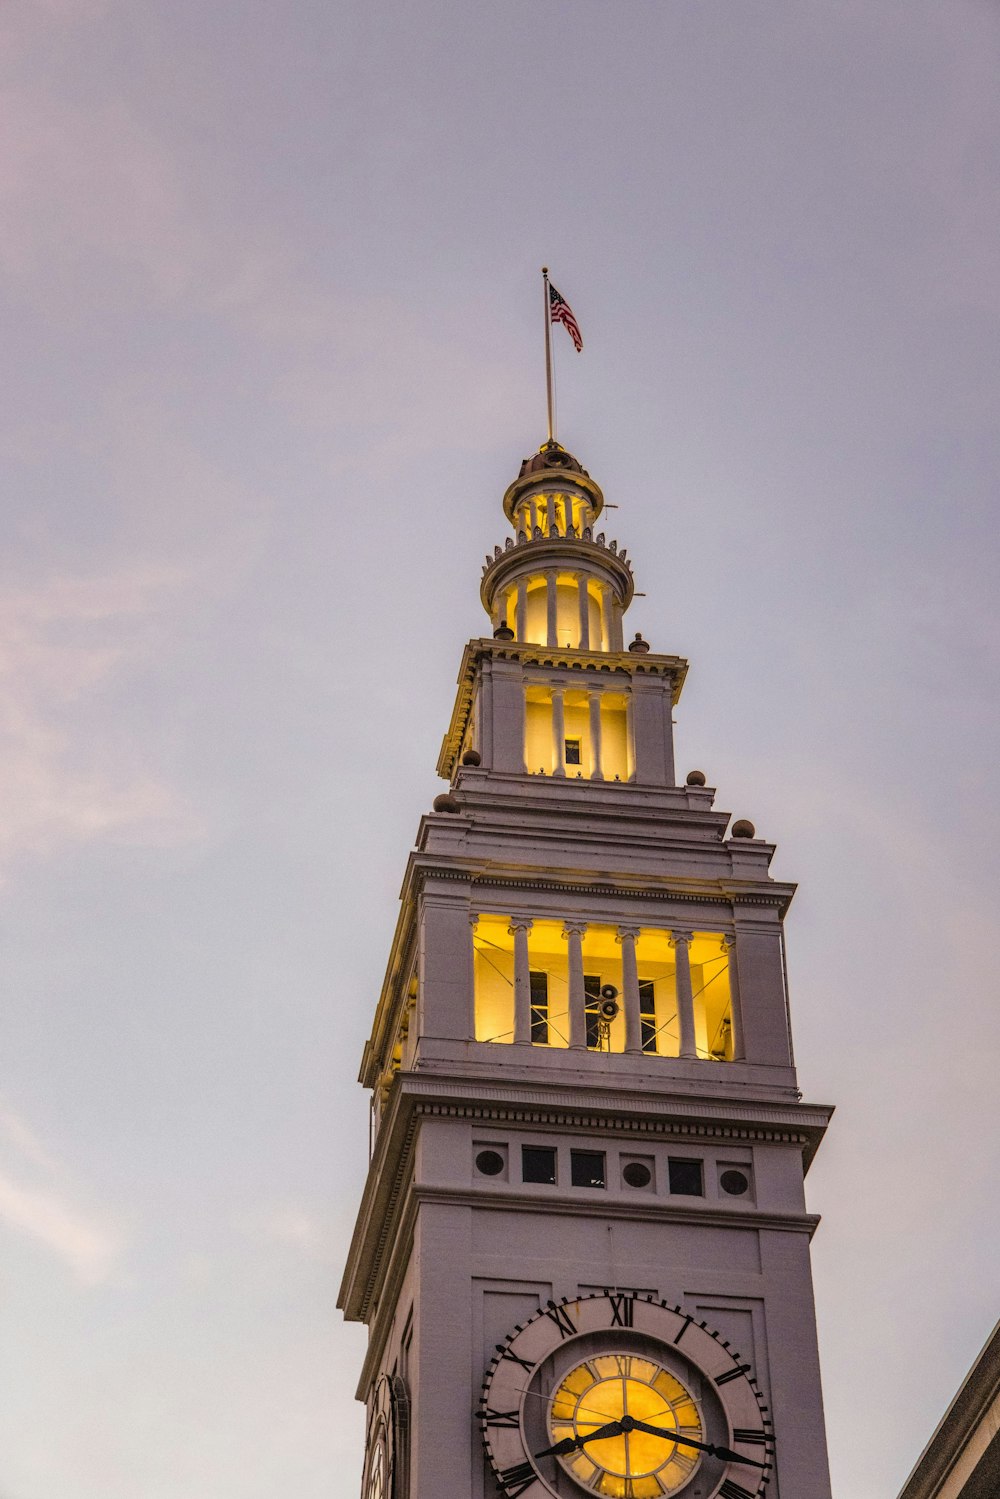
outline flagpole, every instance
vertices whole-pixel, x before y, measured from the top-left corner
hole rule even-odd
[[[552,363],[551,342],[551,319],[548,268],[542,267],[543,283],[545,343],[548,437],[550,443],[554,438],[553,403]]]

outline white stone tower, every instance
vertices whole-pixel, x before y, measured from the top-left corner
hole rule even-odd
[[[803,1178],[831,1111],[801,1102],[792,1058],[782,924],[795,887],[769,878],[773,847],[718,810],[700,772],[676,783],[671,724],[688,665],[635,639],[624,649],[621,621],[634,593],[631,563],[599,530],[603,493],[569,453],[550,440],[522,468],[503,500],[514,533],[487,560],[480,589],[492,634],[468,643],[438,768],[451,786],[422,820],[403,884],[402,907],[360,1079],[372,1092],[373,1155],[340,1296],[347,1318],[366,1322],[371,1335],[358,1393],[369,1409],[363,1499],[579,1499],[594,1494],[636,1499],[830,1499],[808,1245],[818,1220],[804,1209]]]

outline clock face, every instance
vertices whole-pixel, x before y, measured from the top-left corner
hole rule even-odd
[[[388,1490],[388,1467],[386,1433],[381,1427],[376,1434],[370,1451],[368,1467],[363,1492],[364,1499],[389,1499]]]
[[[581,1499],[585,1494],[640,1499],[761,1499],[769,1478],[774,1439],[766,1409],[747,1363],[731,1352],[722,1338],[679,1308],[649,1296],[605,1292],[549,1305],[499,1344],[484,1383],[479,1419],[489,1461],[506,1499]]]
[[[574,1365],[562,1379],[552,1396],[548,1414],[549,1433],[555,1446],[567,1438],[584,1438],[585,1445],[557,1458],[561,1465],[585,1487],[598,1494],[616,1495],[630,1490],[635,1499],[656,1499],[682,1491],[699,1460],[699,1450],[670,1440],[669,1432],[704,1441],[704,1428],[696,1399],[677,1376],[653,1358],[620,1353],[598,1353]],[[594,1435],[609,1425],[620,1426],[626,1417],[654,1426],[661,1436],[626,1424],[626,1428],[603,1438]]]
[[[361,1499],[396,1499],[401,1463],[405,1463],[408,1404],[404,1385],[400,1379],[382,1374],[375,1388],[369,1415]]]

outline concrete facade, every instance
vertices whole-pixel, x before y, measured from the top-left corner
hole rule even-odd
[[[373,1154],[339,1302],[371,1335],[357,1394],[370,1410],[365,1499],[566,1499],[594,1493],[703,1499],[830,1499],[808,1246],[818,1220],[805,1210],[803,1178],[832,1112],[803,1102],[795,1084],[782,924],[795,888],[769,877],[773,846],[751,836],[726,836],[729,821],[703,783],[676,785],[671,717],[688,669],[680,658],[622,646],[622,617],[632,597],[631,567],[592,530],[604,498],[570,455],[550,444],[526,462],[503,502],[517,533],[486,562],[482,592],[495,634],[468,643],[439,766],[451,789],[422,820],[404,880],[400,916],[360,1078],[372,1092]],[[601,1442],[583,1405],[567,1452],[544,1456],[560,1420],[553,1390],[577,1356],[577,1374],[623,1359],[689,1391],[698,1414],[675,1443],[666,1438],[666,1404],[645,1449],[627,1421]],[[595,1008],[597,979],[617,990],[603,1030]],[[498,1414],[490,1401],[502,1386],[516,1403]]]

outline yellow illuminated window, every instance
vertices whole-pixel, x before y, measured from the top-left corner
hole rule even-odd
[[[508,929],[509,916],[485,913],[478,918],[473,937],[475,1038],[480,1041],[512,1042],[514,1027],[514,940]],[[531,1039],[534,1044],[564,1049],[569,1043],[569,989],[568,948],[561,920],[536,919],[528,935],[531,1005]],[[695,932],[688,950],[691,979],[697,1057],[708,1062],[733,1060],[732,1017],[728,956],[720,933]],[[666,930],[643,928],[635,942],[639,981],[641,1049],[648,1056],[678,1057],[680,1041],[676,980],[676,955]],[[597,1007],[602,985],[610,984],[623,992],[621,949],[615,925],[590,923],[582,939],[586,1043],[588,1048],[623,1053],[625,1044],[624,1008],[607,1026],[600,1025]]]

